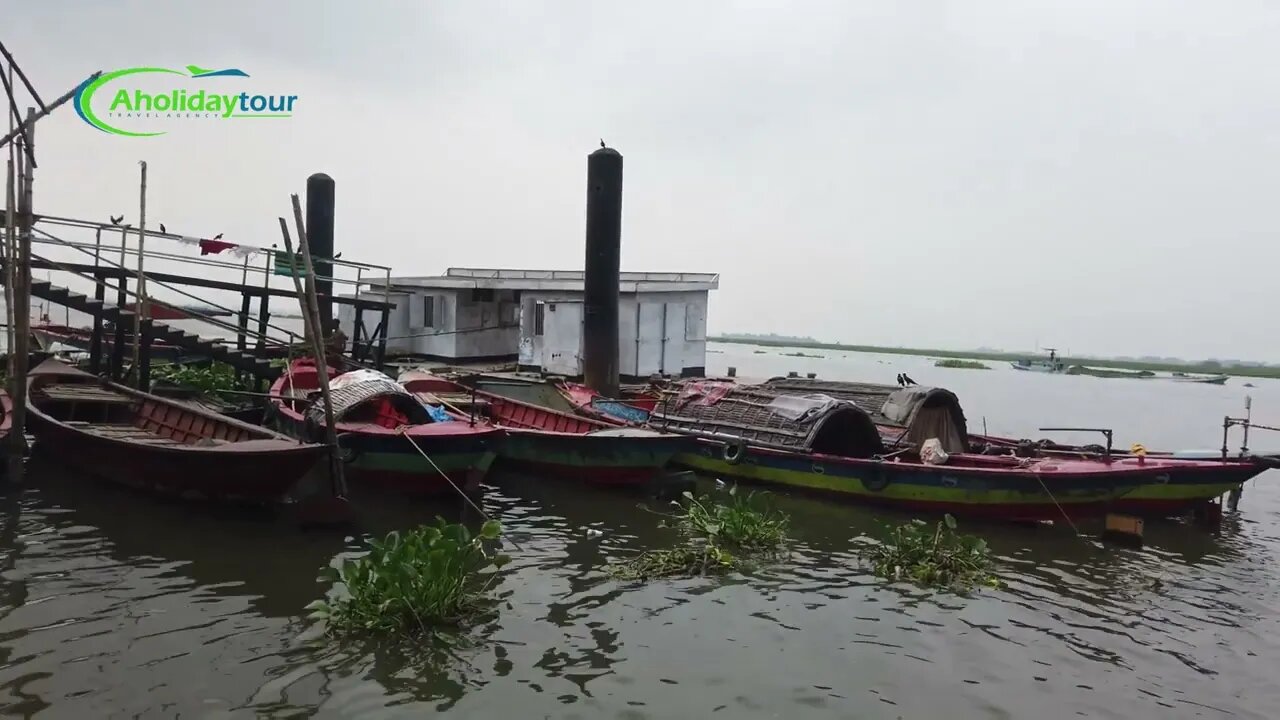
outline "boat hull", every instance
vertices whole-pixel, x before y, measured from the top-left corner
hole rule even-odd
[[[1040,479],[1033,473],[985,473],[969,469],[859,460],[748,448],[739,462],[733,464],[723,458],[717,443],[703,442],[696,452],[678,454],[673,463],[706,475],[822,493],[855,502],[914,511],[941,512],[991,519],[1020,521],[1061,519],[1065,514],[1075,519],[1104,514],[1115,500],[1137,487],[1135,482],[1124,483],[1104,472]],[[1045,490],[1046,485],[1054,490],[1052,498]]]
[[[77,431],[47,417],[33,405],[28,416],[31,430],[37,439],[36,451],[50,455],[60,463],[88,475],[121,485],[144,490],[160,495],[189,500],[258,504],[273,504],[283,501],[306,474],[323,462],[325,448],[299,444],[296,449],[260,452],[242,451],[232,452],[194,449],[140,448],[137,443],[124,442]]]
[[[500,434],[496,433],[413,435],[413,444],[400,433],[387,432],[377,433],[343,432],[340,426],[339,441],[344,459],[344,476],[349,484],[371,486],[413,495],[432,496],[453,493],[460,489],[470,492],[476,490],[494,462]],[[301,418],[279,414],[275,424],[277,429],[293,437],[304,438],[305,432]]]
[[[499,461],[505,466],[553,477],[601,485],[640,485],[648,482],[665,467],[676,453],[693,447],[693,441],[687,437],[637,429],[621,429],[609,423],[579,416],[483,390],[473,390],[470,397],[479,401],[487,418],[505,430],[506,436],[499,451]],[[425,403],[454,405],[448,401],[455,395],[467,396],[467,389],[448,380],[422,371],[411,371],[400,375],[400,383]]]
[[[1176,517],[1186,515],[1207,503],[1241,487],[1243,483],[1264,471],[1263,466],[1237,461],[1224,469],[1197,471],[1171,471],[1167,476],[1154,482],[1140,485],[1115,502],[1115,512],[1146,517]]]
[[[529,471],[561,478],[603,485],[635,485],[647,483],[665,467],[677,453],[692,448],[693,443],[685,437],[653,434],[636,435],[578,434],[558,433],[533,430],[508,429],[500,456],[503,464]]]

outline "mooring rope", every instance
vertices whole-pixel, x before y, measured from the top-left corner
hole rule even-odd
[[[1081,533],[1044,482],[1039,473],[1033,471],[1033,474],[1045,492],[1050,498],[1069,525],[1077,537],[1086,542],[1088,542]]]
[[[431,465],[466,502],[482,516],[486,522],[491,521],[490,516],[474,502],[433,460],[406,431],[407,426],[402,425],[397,428],[397,432],[407,439],[422,457],[428,461]],[[505,536],[517,550],[523,551],[522,547],[513,539]]]

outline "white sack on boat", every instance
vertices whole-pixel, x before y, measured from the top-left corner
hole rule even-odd
[[[385,374],[375,370],[369,369],[358,369],[340,375],[330,381],[330,389],[337,390],[362,382],[375,381],[381,380],[391,381],[391,378]]]
[[[923,463],[930,465],[945,465],[949,457],[948,453],[943,449],[941,441],[935,437],[925,440],[920,449],[920,456]]]

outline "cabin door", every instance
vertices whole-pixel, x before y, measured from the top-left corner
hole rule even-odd
[[[635,376],[644,377],[661,372],[663,356],[663,337],[665,336],[664,305],[660,303],[640,303],[638,307],[636,347],[636,361]]]
[[[669,375],[679,375],[683,368],[683,355],[685,335],[685,325],[686,305],[682,303],[666,303],[663,307],[664,312],[663,319],[664,328],[662,346],[662,373]]]
[[[546,302],[544,320],[543,358],[542,367],[545,372],[569,376],[578,376],[582,374],[581,363],[583,308],[582,302]]]

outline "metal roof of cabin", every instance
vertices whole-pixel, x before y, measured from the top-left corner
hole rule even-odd
[[[426,276],[406,276],[390,277],[390,283],[393,289],[431,288],[436,289],[495,289],[569,291],[582,291],[584,282],[584,272],[580,270],[556,270],[477,268],[448,268],[444,275]],[[719,273],[660,272],[620,272],[620,292],[660,292],[707,291],[718,288]],[[370,279],[373,289],[380,291],[383,283]]]

